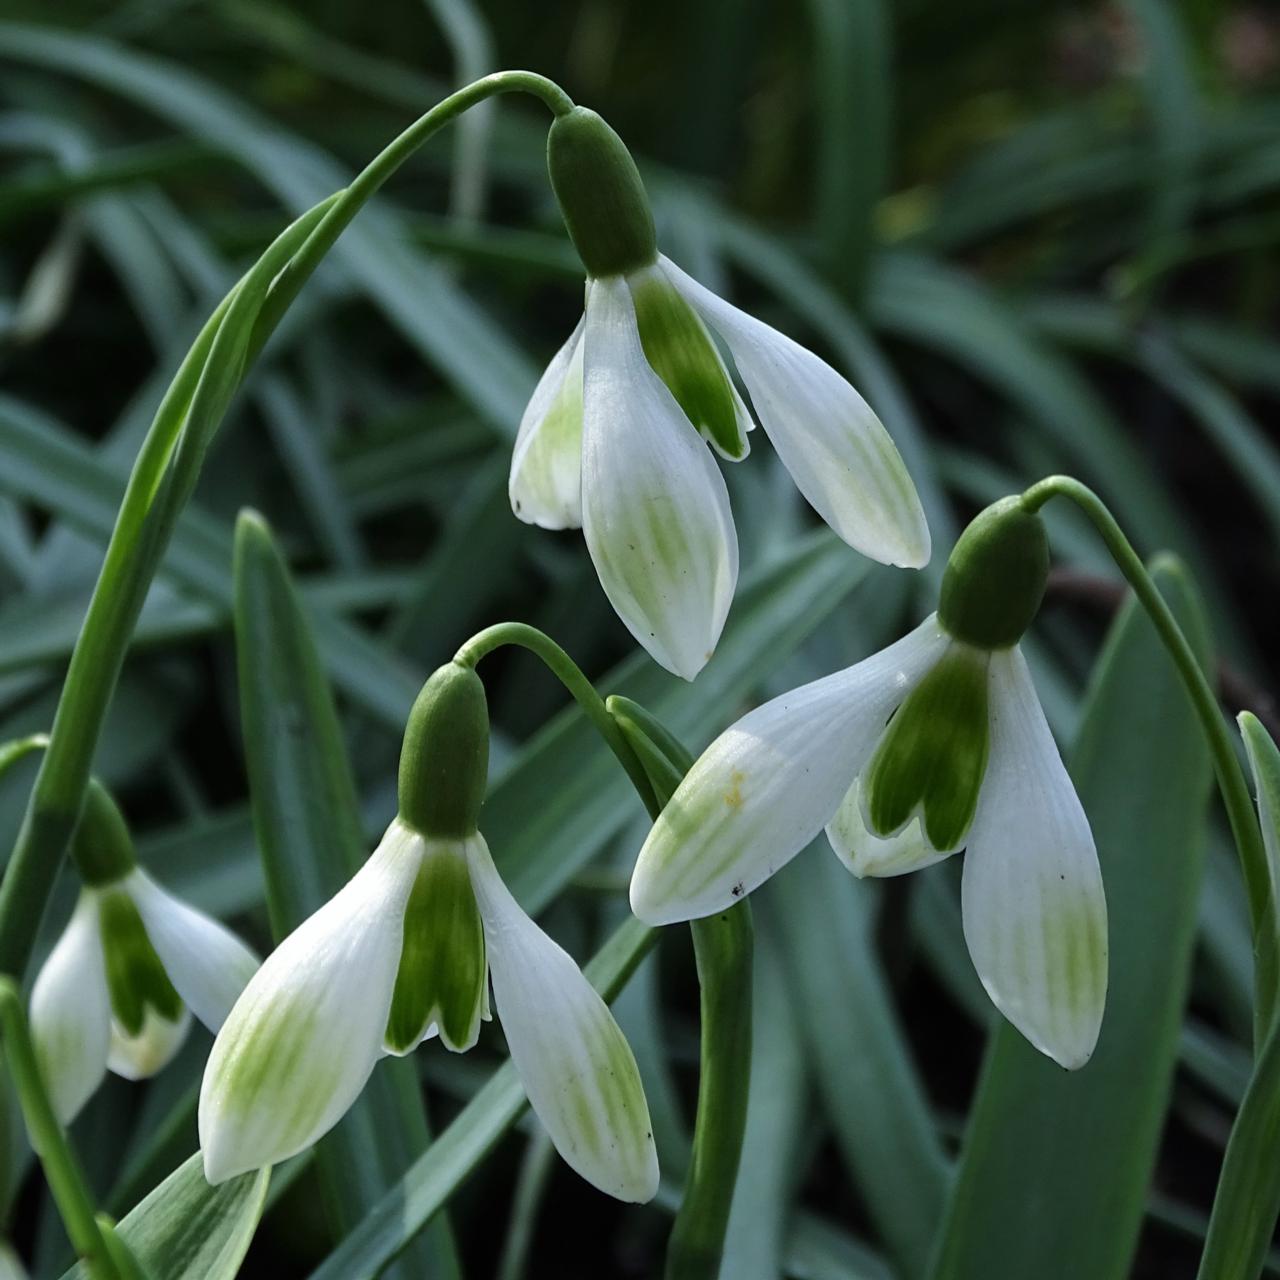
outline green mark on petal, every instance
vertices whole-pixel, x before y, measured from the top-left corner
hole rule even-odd
[[[484,934],[461,845],[429,841],[406,909],[401,957],[386,1032],[385,1043],[394,1052],[405,1053],[415,1046],[432,1020],[438,1024],[441,1039],[450,1049],[465,1050],[475,1043],[484,1002],[487,970]]]
[[[174,1023],[181,1016],[183,1005],[151,943],[137,909],[128,893],[121,889],[108,889],[99,895],[99,917],[107,983],[113,1015],[116,1021],[131,1038],[140,1035],[144,1025],[148,1005],[162,1018]]]
[[[940,852],[958,848],[972,822],[987,761],[989,743],[987,681],[988,655],[959,643],[953,644],[902,705],[891,722],[867,772],[867,815],[873,832],[883,837],[894,834],[920,809],[929,843]]]
[[[730,459],[739,460],[747,454],[747,442],[738,417],[735,395],[726,370],[700,318],[680,294],[660,275],[645,273],[629,279],[642,346],[648,362],[665,383],[692,424]]]

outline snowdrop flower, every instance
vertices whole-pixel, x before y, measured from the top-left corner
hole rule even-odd
[[[488,727],[483,685],[472,668],[451,662],[428,679],[409,718],[400,765],[400,810],[367,863],[339,893],[284,940],[251,981],[214,1043],[199,1096],[199,1127],[206,1177],[212,1183],[279,1161],[310,1146],[335,1124],[358,1097],[381,1055],[405,1054],[435,1035],[453,1052],[473,1047],[488,1010],[488,982],[517,1072],[534,1110],[563,1158],[587,1181],[620,1200],[643,1202],[655,1195],[659,1173],[646,1102],[633,1054],[603,1000],[572,959],[525,914],[500,878],[477,826],[487,775]]]
[[[633,911],[645,922],[660,924],[712,914],[760,885],[823,830],[837,855],[855,875],[894,875],[924,867],[966,847],[962,894],[964,932],[975,967],[992,1001],[1035,1047],[1068,1068],[1081,1067],[1091,1056],[1099,1031],[1107,983],[1107,924],[1102,878],[1089,824],[1051,736],[1018,642],[1038,609],[1047,573],[1048,549],[1041,521],[1010,498],[980,514],[960,540],[946,571],[938,611],[903,639],[850,668],[793,690],[750,712],[716,739],[691,769],[652,829],[640,853],[630,890]]]
[[[551,529],[581,528],[605,593],[628,630],[661,666],[689,680],[697,674],[716,646],[733,596],[738,568],[737,541],[724,480],[704,441],[725,460],[744,459],[753,422],[708,330],[715,330],[733,358],[765,432],[806,499],[837,534],[856,549],[883,563],[920,568],[929,559],[930,537],[917,493],[890,436],[861,396],[826,363],[782,334],[718,298],[658,253],[650,208],[635,163],[617,135],[596,113],[577,107],[553,123],[548,142],[549,173],[568,228],[588,273],[584,318],[547,368],[521,419],[508,485],[513,509],[520,519]]]
[[[56,1115],[68,1124],[100,1084],[108,1069],[128,1079],[145,1078],[162,1069],[179,1049],[189,1029],[191,1013],[215,1032],[258,965],[255,955],[224,926],[165,891],[136,865],[132,842],[119,809],[103,786],[92,780],[73,842],[72,854],[85,882],[69,923],[39,973],[32,992],[30,1018],[34,1046]]]

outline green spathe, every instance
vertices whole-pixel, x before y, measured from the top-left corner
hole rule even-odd
[[[96,887],[112,884],[124,878],[136,865],[136,856],[129,830],[121,812],[109,792],[95,779],[91,779],[86,791],[84,806],[71,843],[71,855],[84,882],[89,886]]]
[[[973,646],[991,650],[1011,647],[1022,637],[1038,611],[1044,592],[1050,563],[1047,535],[1039,515],[1025,509],[1018,497],[1009,497],[992,504],[975,518],[960,537],[950,557],[942,584],[937,618],[950,635]]]
[[[730,460],[741,460],[748,451],[747,439],[737,412],[737,402],[729,376],[701,319],[668,280],[657,271],[639,273],[629,281],[643,350],[648,362],[669,389],[692,424]]]
[[[949,851],[959,847],[973,820],[989,753],[987,654],[963,644],[953,643],[896,712],[867,771],[866,809],[871,831],[884,838],[898,833],[916,813],[920,813],[925,833],[934,850]]]
[[[548,173],[567,228],[589,277],[624,275],[654,263],[657,255],[656,235],[650,205],[633,158],[615,131],[595,111],[577,107],[555,118],[548,134]]]
[[[424,685],[413,706],[406,725],[399,768],[399,814],[407,825],[426,838],[462,839],[475,833],[487,783],[489,738],[487,706],[483,683],[474,670],[452,661],[437,669]]]
[[[486,1013],[487,962],[483,929],[468,870],[464,845],[454,842],[428,842],[405,911],[402,948],[385,1038],[387,1048],[398,1055],[411,1051],[423,1038],[430,1025],[435,1022],[442,1042],[451,1050],[462,1052],[475,1045],[481,1019]]]

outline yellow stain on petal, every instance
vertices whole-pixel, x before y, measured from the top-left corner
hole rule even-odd
[[[730,787],[723,794],[723,799],[727,807],[735,811],[741,808],[744,802],[742,791],[742,783],[746,781],[746,773],[735,769],[730,773]]]

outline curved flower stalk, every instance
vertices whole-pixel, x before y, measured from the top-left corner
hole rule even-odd
[[[97,1088],[108,1069],[128,1079],[146,1078],[162,1069],[179,1049],[189,1030],[192,1013],[215,1033],[258,965],[254,953],[221,924],[167,892],[137,866],[123,818],[108,792],[97,781],[90,783],[85,810],[73,838],[72,851],[85,882],[68,925],[40,971],[32,990],[30,1020],[36,1056],[59,1122],[69,1123]]]
[[[551,529],[582,528],[602,586],[622,621],[659,665],[690,680],[715,649],[734,593],[738,564],[737,541],[724,480],[703,442],[729,462],[745,458],[753,421],[708,330],[727,346],[763,427],[803,495],[834,531],[854,548],[883,563],[919,568],[930,558],[929,530],[916,492],[892,439],[862,397],[826,363],[779,332],[723,301],[658,253],[650,209],[635,164],[616,134],[594,113],[578,107],[555,120],[547,144],[551,181],[588,275],[584,318],[547,368],[521,420],[508,483],[513,510],[522,520]]]
[[[400,811],[370,858],[344,889],[284,940],[251,981],[216,1039],[201,1086],[199,1126],[206,1176],[211,1183],[285,1159],[315,1142],[344,1115],[385,1053],[404,1055],[436,1035],[448,1049],[462,1053],[475,1044],[488,1011],[489,983],[517,1072],[534,1109],[562,1157],[587,1181],[620,1200],[644,1202],[656,1194],[658,1169],[645,1098],[632,1052],[603,1000],[570,957],[523,912],[499,876],[476,824],[487,777],[488,729],[483,686],[474,670],[454,663],[440,669],[425,685],[407,725],[400,771]]]
[[[992,1001],[1035,1047],[1071,1070],[1089,1061],[1099,1033],[1107,985],[1107,925],[1103,884],[1091,830],[1053,740],[1017,642],[1038,610],[1049,559],[1042,524],[1012,499],[987,510],[965,531],[947,568],[939,610],[899,642],[844,671],[798,688],[757,708],[723,733],[696,762],[656,822],[640,854],[631,884],[631,904],[637,916],[653,925],[708,915],[755,889],[824,829],[835,853],[855,875],[893,875],[922,868],[966,848],[962,896],[965,937],[976,969]]]

